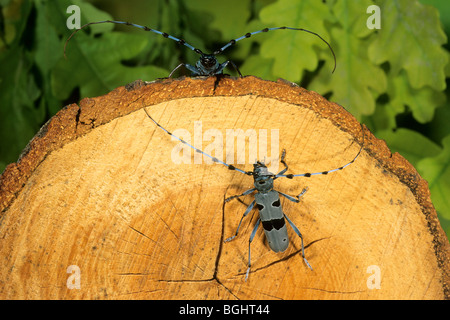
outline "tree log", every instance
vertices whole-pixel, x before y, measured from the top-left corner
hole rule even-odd
[[[272,82],[249,77],[239,79],[210,77],[160,80],[149,83],[138,81],[100,97],[83,99],[80,103],[66,106],[45,125],[29,144],[17,162],[8,166],[0,179],[0,299],[448,299],[450,295],[450,248],[431,201],[428,186],[410,163],[397,153],[392,154],[384,142],[376,138],[343,108],[317,94],[284,81]],[[247,267],[249,237],[259,215],[255,208],[244,218],[238,236],[226,244],[223,240],[233,235],[244,212],[253,199],[251,194],[225,203],[224,199],[254,187],[252,177],[211,162],[190,149],[180,149],[178,141],[174,140],[148,118],[143,108],[164,127],[182,138],[243,170],[249,171],[257,158],[280,172],[281,151],[285,148],[288,173],[320,172],[340,167],[353,159],[363,144],[363,150],[354,163],[342,170],[325,175],[275,180],[273,189],[294,196],[309,187],[298,204],[281,197],[282,210],[297,226],[303,235],[306,257],[314,270],[309,269],[302,260],[300,239],[287,224],[290,245],[285,252],[271,252],[260,226],[251,245],[251,270],[248,280],[243,281]],[[247,133],[245,144],[238,139]]]

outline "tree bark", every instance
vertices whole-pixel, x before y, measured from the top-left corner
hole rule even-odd
[[[271,82],[249,77],[240,79],[212,78],[161,80],[150,83],[138,81],[97,98],[88,98],[64,108],[45,125],[25,149],[18,162],[8,166],[0,179],[0,299],[449,299],[449,243],[439,223],[427,185],[410,163],[397,153],[392,154],[384,142],[376,138],[342,107],[312,92],[283,81]],[[255,160],[265,161],[276,173],[284,167],[279,161],[284,148],[290,173],[320,172],[340,167],[353,159],[363,143],[363,150],[355,162],[341,171],[319,176],[275,179],[274,190],[295,196],[308,187],[298,204],[281,197],[282,210],[298,227],[304,238],[306,257],[314,270],[308,269],[301,256],[301,240],[287,224],[290,245],[284,253],[271,252],[261,226],[251,244],[251,271],[245,283],[244,278],[247,267],[249,237],[259,215],[255,208],[244,218],[238,235],[232,242],[223,241],[233,235],[244,212],[254,197],[250,195],[224,203],[224,199],[254,187],[252,177],[209,162],[191,149],[180,149],[178,141],[174,140],[148,118],[143,108],[166,129],[194,145],[245,171],[253,170]],[[235,136],[247,135],[244,144]]]

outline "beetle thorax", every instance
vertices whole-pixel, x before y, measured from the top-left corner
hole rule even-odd
[[[219,66],[219,64],[216,58],[213,54],[202,54],[200,58],[196,63],[196,67],[200,70],[205,74],[209,74],[214,73],[214,72]]]
[[[267,167],[262,163],[258,161],[255,165],[254,163],[254,169],[253,173],[254,177],[254,185],[257,190],[262,193],[266,193],[272,190],[273,188],[273,174],[269,172]]]

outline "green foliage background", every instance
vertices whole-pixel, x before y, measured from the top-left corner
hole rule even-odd
[[[129,21],[161,30],[185,40],[204,51],[213,51],[232,39],[266,27],[288,26],[305,28],[316,32],[331,43],[337,57],[337,70],[331,75],[333,63],[328,47],[315,37],[303,32],[280,30],[258,35],[240,42],[221,57],[235,61],[244,75],[252,75],[271,80],[283,78],[315,91],[342,105],[370,128],[377,137],[385,140],[393,152],[399,152],[409,160],[429,183],[432,199],[445,230],[450,235],[450,146],[450,109],[447,82],[450,70],[447,36],[450,31],[450,2],[443,0],[237,0],[216,1],[202,0],[105,1],[62,0],[0,0],[0,173],[8,163],[16,161],[21,151],[43,124],[63,106],[85,97],[97,96],[137,79],[150,80],[166,76],[180,61],[194,63],[199,57],[188,49],[160,36],[134,28],[109,24],[97,25],[79,33],[69,42],[66,61],[63,56],[63,44],[72,31],[66,28],[67,7],[74,4],[81,8],[81,23],[111,19]],[[381,7],[381,30],[370,30],[365,23],[371,14],[365,11],[373,3]]]

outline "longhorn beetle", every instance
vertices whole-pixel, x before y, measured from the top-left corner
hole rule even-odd
[[[237,72],[241,78],[242,75],[237,66],[230,60],[220,63],[216,60],[216,55],[219,55],[229,47],[235,44],[239,41],[250,37],[255,34],[284,29],[307,32],[318,37],[327,44],[334,58],[334,67],[331,73],[333,73],[336,67],[336,57],[331,45],[318,34],[314,32],[301,28],[283,27],[267,28],[246,34],[238,38],[230,40],[227,44],[210,54],[204,54],[201,50],[194,47],[182,39],[179,39],[168,34],[154,29],[129,22],[106,20],[107,21],[91,22],[86,24],[72,33],[66,41],[64,48],[64,56],[66,56],[66,48],[69,41],[78,31],[90,25],[96,24],[109,23],[127,25],[142,29],[146,31],[150,31],[175,41],[179,44],[184,45],[201,56],[195,65],[181,63],[176,67],[175,67],[169,75],[169,79],[176,70],[183,66],[191,72],[193,76],[208,76],[222,74],[224,69],[230,64]]]
[[[257,161],[253,166],[253,171],[245,171],[224,162],[195,147],[168,131],[152,118],[144,107],[145,114],[159,127],[168,134],[197,152],[209,157],[212,161],[226,166],[230,170],[237,171],[244,174],[253,176],[254,180],[254,187],[240,194],[229,197],[224,200],[226,202],[239,197],[251,194],[256,191],[255,198],[246,209],[239,223],[235,234],[231,237],[226,239],[224,242],[228,242],[234,239],[238,234],[243,218],[246,217],[255,205],[259,211],[259,217],[252,231],[249,239],[248,258],[248,266],[245,277],[246,282],[250,271],[251,263],[251,243],[261,222],[270,247],[275,252],[282,252],[286,250],[289,244],[288,236],[285,221],[286,220],[301,240],[301,250],[303,259],[306,265],[312,270],[311,266],[305,257],[303,239],[302,235],[299,230],[295,225],[282,210],[279,194],[291,201],[298,203],[300,202],[300,197],[304,195],[308,188],[303,189],[300,194],[294,197],[273,189],[273,181],[279,178],[310,177],[316,175],[326,175],[330,173],[344,169],[355,161],[362,151],[364,144],[364,129],[361,124],[362,134],[362,141],[361,146],[357,154],[351,161],[340,167],[326,171],[310,173],[292,174],[285,174],[288,169],[288,165],[285,161],[286,152],[283,150],[280,162],[286,167],[277,174],[270,173],[267,167],[263,162]]]

